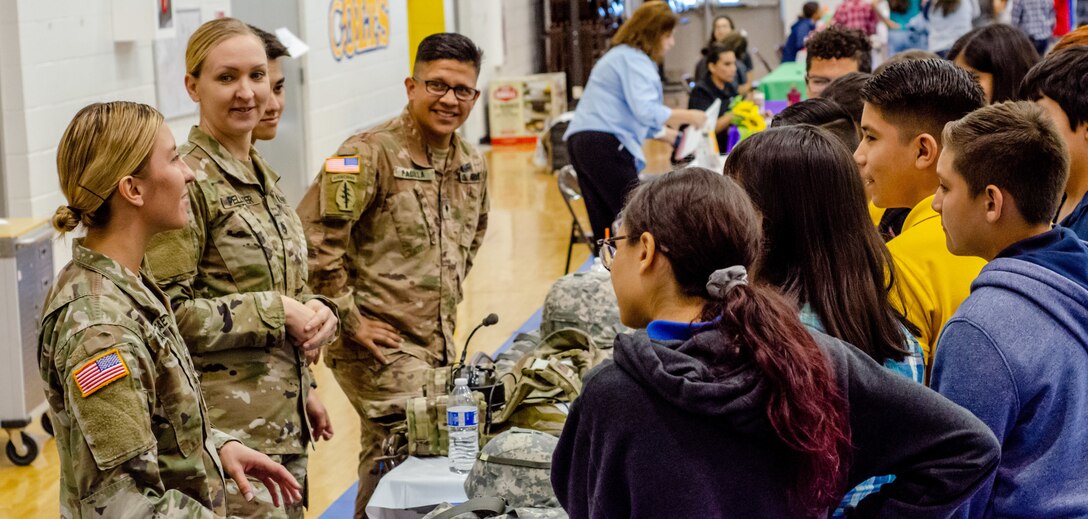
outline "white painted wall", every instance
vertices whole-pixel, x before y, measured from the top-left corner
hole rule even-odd
[[[122,99],[156,105],[154,62],[151,42],[114,43],[112,36],[111,0],[0,0],[0,116],[3,122],[0,146],[5,217],[49,218],[64,201],[55,169],[56,146],[68,122],[81,107],[93,102]],[[334,152],[347,136],[398,114],[406,102],[402,80],[408,75],[406,6],[402,1],[390,0],[390,46],[337,62],[330,51],[328,2],[303,0],[303,37],[313,48],[304,59],[304,87],[307,97],[307,164],[314,165],[307,174],[314,175],[323,157]],[[176,9],[199,7],[205,20],[230,12],[229,0],[175,0]],[[167,120],[176,138],[182,143],[198,118],[194,115]],[[69,243],[58,243],[55,256],[58,267],[69,260]]]
[[[0,107],[3,119],[2,155],[5,217],[49,218],[65,200],[59,189],[55,163],[56,147],[65,127],[79,109],[92,102],[126,100],[155,105],[154,61],[151,41],[119,43],[113,41],[110,0],[5,0],[0,3]],[[174,2],[179,8],[198,7],[210,13],[224,8],[225,0],[189,0]],[[55,263],[60,266],[67,262],[70,253],[68,243],[62,243],[55,249]],[[194,123],[193,117],[169,122],[175,132]],[[176,134],[177,138],[184,139],[186,133]]]
[[[311,178],[317,174],[324,158],[334,154],[345,139],[356,132],[371,127],[399,114],[407,104],[404,81],[410,72],[407,26],[407,4],[402,0],[389,0],[389,44],[386,48],[373,50],[336,61],[330,41],[329,16],[330,1],[303,0],[302,37],[312,48],[303,59],[304,94],[306,98],[307,164],[313,165],[308,172]]]

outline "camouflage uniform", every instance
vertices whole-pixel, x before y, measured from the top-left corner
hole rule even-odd
[[[278,177],[253,148],[250,155],[255,171],[234,158],[215,140],[195,126],[179,152],[198,179],[188,185],[191,210],[189,225],[185,229],[160,234],[152,241],[147,256],[152,274],[170,298],[182,333],[200,375],[201,386],[210,407],[212,424],[287,467],[305,488],[306,446],[311,438],[304,404],[314,380],[302,354],[288,339],[281,293],[303,302],[314,298],[306,284],[306,247],[300,222],[276,184]],[[283,512],[264,499],[257,499],[258,507],[246,502],[228,482],[228,510],[233,514],[264,517]],[[302,506],[288,507],[289,517],[303,517]],[[258,498],[268,497],[267,488],[255,481]],[[333,302],[320,298],[334,309]]]
[[[135,275],[110,258],[86,248],[77,239],[72,262],[62,270],[44,311],[39,338],[39,364],[54,425],[61,466],[61,517],[211,517],[224,514],[224,481],[217,449],[232,438],[211,428],[195,370],[167,305],[166,297],[148,277]],[[104,356],[122,360],[125,369],[119,377],[91,388],[75,376]]]
[[[315,291],[331,297],[339,307],[343,325],[342,340],[330,346],[325,359],[361,418],[360,488],[355,513],[361,514],[378,480],[373,464],[390,424],[403,418],[406,398],[419,395],[425,369],[445,364],[453,355],[453,337],[456,306],[462,298],[461,287],[485,233],[488,212],[487,175],[483,156],[454,133],[445,167],[434,168],[416,123],[407,110],[379,127],[350,137],[340,146],[336,157],[330,158],[300,204],[299,213],[305,226],[310,254],[310,280]],[[352,339],[363,316],[393,325],[404,339],[403,347],[384,352],[390,363],[384,366]]]

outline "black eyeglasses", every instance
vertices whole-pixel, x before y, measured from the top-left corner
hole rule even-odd
[[[479,95],[480,91],[471,87],[463,86],[452,86],[437,80],[423,80],[413,77],[412,79],[417,82],[423,82],[426,90],[429,94],[440,97],[444,96],[448,91],[452,89],[456,98],[461,101],[472,101]]]
[[[617,241],[626,239],[628,236],[624,235],[615,237],[596,240],[602,265],[606,270],[610,271],[617,250],[615,245]]]

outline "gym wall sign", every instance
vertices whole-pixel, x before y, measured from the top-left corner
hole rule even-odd
[[[332,0],[329,7],[328,22],[330,47],[334,58],[338,61],[371,51],[387,47],[389,43],[389,0]]]

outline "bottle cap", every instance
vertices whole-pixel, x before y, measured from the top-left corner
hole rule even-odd
[[[458,386],[467,386],[468,384],[468,379],[463,377],[460,377],[455,379],[455,385]]]

